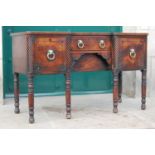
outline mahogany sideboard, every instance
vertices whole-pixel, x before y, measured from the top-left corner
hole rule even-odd
[[[147,33],[87,33],[53,32],[22,32],[18,33],[12,33],[13,51],[13,61],[14,83],[15,112],[16,113],[20,113],[19,104],[19,73],[26,74],[28,78],[28,94],[29,116],[29,122],[32,123],[34,122],[34,87],[33,80],[34,76],[41,74],[64,74],[66,81],[66,118],[71,119],[71,80],[70,76],[72,71],[78,72],[82,72],[102,70],[112,70],[113,74],[113,112],[116,113],[118,112],[118,103],[121,102],[122,84],[122,71],[129,71],[140,70],[142,73],[142,87],[141,91],[142,95],[142,101],[141,108],[143,111],[146,107],[146,82],[147,60]]]

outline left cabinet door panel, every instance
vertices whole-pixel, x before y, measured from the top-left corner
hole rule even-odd
[[[65,60],[66,52],[66,37],[62,36],[38,36],[35,38],[34,51],[34,73],[38,74],[42,74],[59,73],[64,73],[66,69],[66,58]]]

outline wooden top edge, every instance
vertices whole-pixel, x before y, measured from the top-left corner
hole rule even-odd
[[[135,35],[142,36],[147,36],[149,34],[147,33],[129,33],[123,32],[121,33],[113,33],[113,35],[121,36],[124,35],[130,35],[128,36],[132,35],[131,36]]]
[[[149,34],[147,33],[125,33],[127,32],[123,33],[124,32],[118,33],[114,33],[108,32],[110,33],[96,32],[50,32],[52,31],[48,32],[45,32],[41,31],[43,32],[35,31],[25,31],[27,32],[23,32],[11,33],[11,36],[22,35],[45,35],[43,34],[48,35],[114,35],[118,36],[127,35],[132,36],[136,35],[141,36],[145,36]]]
[[[11,33],[11,36],[20,35],[34,35],[32,34],[36,35],[47,34],[59,35],[63,35],[72,34],[69,32],[50,32],[44,31],[46,32],[42,31],[27,31],[23,32]]]
[[[11,36],[20,35],[44,35],[42,34],[49,35],[112,35],[112,33],[108,33],[98,32],[42,32],[44,31],[40,32],[34,31],[30,32],[32,31],[28,31],[26,32],[21,32],[15,33],[11,33]]]

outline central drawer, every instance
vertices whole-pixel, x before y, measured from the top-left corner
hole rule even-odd
[[[109,36],[73,36],[71,42],[71,50],[74,51],[101,51],[101,50],[104,51],[110,51],[111,49],[111,37]]]
[[[92,71],[103,70],[107,70],[111,68],[111,50],[112,52],[111,45],[112,47],[111,38],[112,37],[104,35],[102,36],[92,35],[94,36],[88,35],[79,35],[77,36],[73,36],[71,40],[71,51],[73,66],[73,70],[76,71]]]

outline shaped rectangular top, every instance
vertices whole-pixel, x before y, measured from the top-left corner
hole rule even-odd
[[[111,33],[95,32],[57,32],[47,31],[49,32],[45,31],[24,31],[26,32],[11,33],[11,36],[22,35],[117,35],[117,36],[121,35],[125,35],[129,36],[129,35],[133,36],[137,35],[138,36],[145,36],[149,34],[147,33]]]

